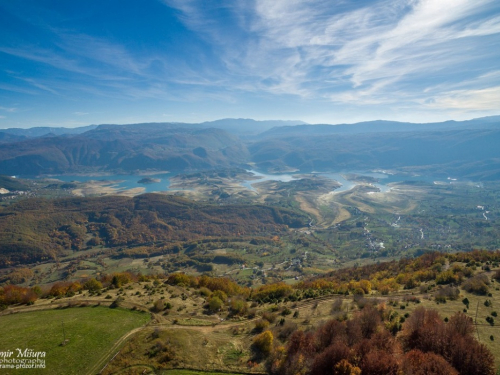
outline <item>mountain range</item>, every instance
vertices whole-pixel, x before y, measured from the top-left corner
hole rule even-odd
[[[249,119],[226,119],[195,124],[175,123],[149,123],[125,125],[93,125],[77,128],[0,129],[0,174],[17,175],[32,175],[99,172],[130,173],[147,170],[185,171],[235,166],[246,167],[252,162],[261,170],[274,171],[292,168],[305,172],[314,171],[362,170],[380,168],[446,175],[452,174],[473,179],[500,179],[500,115],[464,121],[451,121],[421,124],[386,121],[376,121],[336,125],[320,124],[312,125],[297,121],[257,121]]]

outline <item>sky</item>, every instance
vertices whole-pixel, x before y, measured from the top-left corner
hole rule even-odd
[[[200,122],[226,118],[300,120],[310,123],[351,123],[378,119],[417,122],[460,120],[500,114],[500,0],[141,0],[70,0],[0,0],[0,128],[47,126],[77,127],[92,124],[120,124],[144,122]]]

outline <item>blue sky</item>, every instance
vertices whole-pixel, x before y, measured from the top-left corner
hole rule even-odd
[[[470,118],[500,114],[500,2],[496,0],[238,0],[219,1],[193,0],[104,0],[96,1],[0,0],[0,127],[64,126],[69,127],[106,123],[161,122],[199,122],[231,117],[238,118],[302,120],[311,123],[347,123],[377,119],[423,122]]]

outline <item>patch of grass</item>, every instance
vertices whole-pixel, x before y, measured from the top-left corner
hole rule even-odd
[[[245,351],[241,346],[235,346],[233,342],[229,342],[225,345],[218,349],[223,356],[223,361],[225,365],[232,366],[230,365],[239,366],[244,362],[244,358],[246,358],[249,356],[249,352]]]
[[[249,355],[251,340],[251,335],[243,334],[234,337],[231,328],[214,330],[210,328],[198,329],[176,326],[171,328],[165,327],[159,327],[149,330],[142,330],[129,339],[118,355],[108,365],[102,375],[111,375],[128,368],[147,365],[157,369],[161,373],[170,374],[169,369],[196,369],[195,372],[178,373],[187,374],[197,373],[206,374],[229,371],[236,373],[248,371],[246,363],[250,359]],[[164,359],[165,351],[160,351],[154,355],[148,355],[152,348],[168,347],[168,353],[173,353],[168,359]]]
[[[84,374],[112,347],[115,342],[127,332],[148,322],[150,318],[148,314],[119,309],[111,309],[103,307],[85,307],[42,311],[14,314],[0,317],[0,334],[2,345],[2,350],[11,350],[28,348],[38,351],[46,352],[45,362],[47,366],[45,370],[22,369],[16,370],[16,374],[36,374],[40,373],[61,374]],[[65,337],[68,341],[66,345],[60,346]]]
[[[465,314],[474,320],[476,319],[476,309],[477,311],[477,321],[478,325],[475,332],[476,338],[478,334],[481,343],[485,344],[495,357],[496,366],[500,368],[500,340],[491,340],[490,335],[496,335],[499,325],[492,326],[484,319],[500,305],[500,291],[492,291],[492,297],[479,296],[460,289],[460,295],[458,299],[454,301],[449,301],[445,304],[436,304],[435,300],[429,299],[421,298],[421,304],[414,304],[410,303],[406,310],[411,315],[414,309],[420,305],[429,308],[437,310],[443,319],[446,316],[450,317],[455,313],[463,311],[464,305],[462,301],[465,296],[469,301],[469,308]],[[492,304],[489,308],[483,304],[487,298]]]
[[[177,322],[178,325],[191,326],[210,326],[215,322],[206,320],[198,319],[178,319]]]

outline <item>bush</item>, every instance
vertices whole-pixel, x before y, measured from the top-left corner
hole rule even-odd
[[[199,294],[202,296],[207,297],[209,297],[212,293],[209,289],[205,287],[201,287],[199,290]]]
[[[212,294],[212,298],[215,297],[219,298],[222,302],[226,302],[228,298],[227,294],[224,291],[220,290],[215,290]]]
[[[220,298],[216,297],[212,297],[209,302],[208,307],[208,308],[211,312],[215,312],[219,311],[222,307],[223,306],[223,302]]]
[[[490,285],[490,282],[488,278],[485,274],[479,274],[467,280],[462,284],[462,288],[468,292],[480,295],[487,295],[489,291],[488,285]]]
[[[452,270],[448,270],[438,274],[435,280],[437,284],[447,284],[454,283],[459,281],[459,277],[458,276],[454,274]]]
[[[269,321],[268,321],[264,319],[259,319],[261,320],[256,321],[255,326],[255,331],[260,332],[268,328],[269,324],[270,324]]]
[[[289,308],[285,308],[282,312],[281,314],[284,316],[290,315],[292,312]]]
[[[92,278],[90,279],[84,283],[83,288],[83,289],[88,290],[91,292],[96,292],[102,289],[102,283],[98,281],[94,278]]]
[[[276,319],[276,315],[270,312],[267,312],[267,311],[263,313],[262,318],[263,319],[267,320],[270,323],[274,323]]]
[[[331,313],[342,311],[343,307],[343,300],[339,298],[334,301],[331,308]]]
[[[165,307],[164,301],[160,299],[160,300],[155,301],[153,307],[152,306],[151,311],[158,313],[162,311]]]
[[[271,353],[273,346],[273,342],[274,338],[272,333],[270,331],[266,331],[256,336],[253,341],[252,348],[258,355],[267,356]]]
[[[451,286],[446,286],[446,287],[439,289],[436,293],[436,301],[442,302],[446,302],[447,299],[451,300],[455,300],[458,298],[459,294],[459,289]]]
[[[494,276],[492,277],[496,280],[499,280],[500,282],[500,269],[496,270]]]
[[[230,310],[232,315],[244,315],[247,311],[248,310],[248,306],[247,302],[241,299],[235,298],[234,297],[231,301],[230,306]]]

